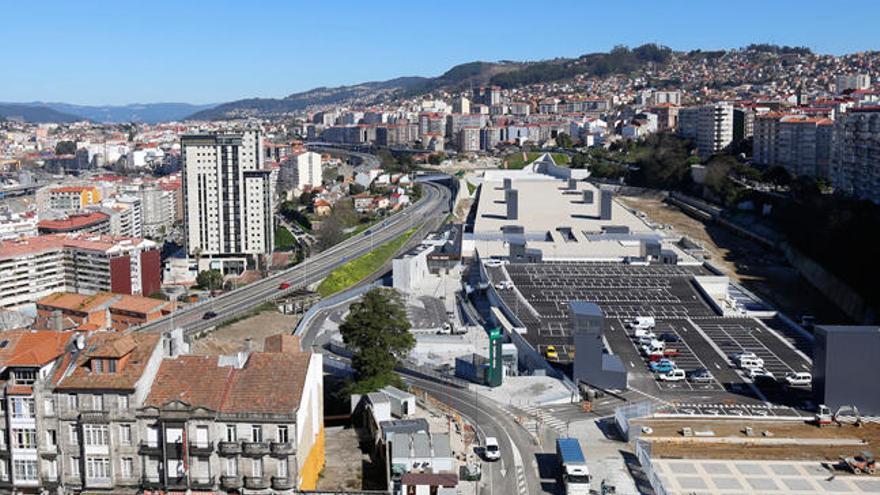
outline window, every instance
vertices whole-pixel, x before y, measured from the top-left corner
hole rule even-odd
[[[263,477],[263,466],[261,458],[253,458],[252,461],[252,476],[257,477]]]
[[[132,441],[132,434],[131,425],[124,424],[119,426],[119,437],[121,445],[131,445]]]
[[[53,429],[47,429],[45,433],[46,441],[46,445],[49,447],[57,447],[57,431]]]
[[[12,411],[12,418],[25,419],[34,418],[34,399],[25,397],[14,397],[11,399]]]
[[[110,478],[110,468],[109,459],[105,457],[87,457],[86,462],[86,477],[92,479],[105,479]]]
[[[252,425],[251,430],[251,438],[252,442],[262,442],[263,440],[262,429],[262,425]]]
[[[229,442],[236,442],[237,440],[237,433],[236,426],[231,424],[226,426],[226,441]]]
[[[92,400],[93,410],[98,411],[103,411],[103,395],[97,394],[92,396]]]
[[[55,399],[52,397],[48,397],[44,399],[44,415],[49,416],[55,416]]]
[[[70,443],[75,445],[78,444],[78,434],[77,425],[75,424],[69,424],[68,427],[68,435],[70,439]]]
[[[133,469],[134,463],[133,458],[127,457],[121,458],[120,467],[120,473],[123,478],[129,478],[133,477]]]
[[[84,444],[87,446],[105,446],[109,444],[108,437],[108,429],[107,425],[86,424],[83,428]]]
[[[36,448],[37,444],[36,437],[36,429],[12,429],[12,446],[15,448]]]
[[[287,459],[277,459],[277,476],[281,478],[287,478],[289,474],[288,469]]]
[[[129,409],[130,405],[129,400],[129,396],[127,395],[120,395],[118,399],[118,407],[120,411],[126,411]]]
[[[67,399],[68,397],[68,407],[73,410],[79,409],[78,408],[78,404],[77,395],[75,394],[68,394]]]
[[[6,438],[6,433],[5,429],[0,429],[0,445],[5,446]],[[1,465],[3,463],[1,462],[0,462]]]
[[[17,369],[14,374],[15,378],[15,383],[23,385],[32,385],[36,382],[37,372],[38,371],[30,369]]]
[[[58,466],[57,459],[50,459],[46,461],[46,470],[48,479],[53,480],[58,479]]]
[[[38,475],[37,470],[37,460],[19,460],[17,459],[13,461],[13,471],[15,480],[24,480],[33,481],[37,480]]]
[[[92,359],[92,371],[98,374],[103,373],[103,360],[101,359]]]
[[[288,431],[288,425],[279,425],[277,428],[277,443],[287,443],[289,438]]]
[[[70,458],[70,471],[72,476],[77,477],[81,476],[80,467],[80,458],[75,456]]]
[[[237,467],[237,459],[233,457],[226,459],[226,476],[237,476],[238,472]]]
[[[209,431],[207,426],[200,425],[196,427],[195,445],[199,447],[207,447],[209,443],[208,439],[209,435]]]

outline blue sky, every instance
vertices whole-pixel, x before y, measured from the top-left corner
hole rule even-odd
[[[533,60],[608,50],[619,43],[633,46],[654,41],[680,50],[740,47],[755,42],[808,46],[818,52],[836,54],[880,48],[877,26],[880,16],[875,0],[853,0],[841,3],[807,0],[741,0],[736,2],[709,0],[631,0],[624,2],[582,0],[520,1],[449,0],[445,1],[249,0],[116,2],[84,0],[3,1],[0,25],[4,47],[0,62],[0,101],[60,101],[83,104],[119,104],[139,102],[182,101],[196,103],[219,102],[248,97],[277,97],[318,86],[329,86],[410,75],[437,75],[456,64],[476,60]]]

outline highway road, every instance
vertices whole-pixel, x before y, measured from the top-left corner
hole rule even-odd
[[[171,315],[138,327],[138,331],[166,331],[180,326],[187,333],[195,333],[228,320],[235,318],[263,303],[305,287],[326,277],[332,270],[348,261],[364,255],[374,247],[396,238],[411,228],[417,227],[430,218],[446,215],[450,192],[447,188],[430,183],[423,183],[423,198],[403,211],[327,250],[312,256],[296,266],[240,288],[202,302],[181,308]],[[205,312],[217,313],[213,318],[203,319]],[[290,283],[289,289],[278,289],[281,283]]]

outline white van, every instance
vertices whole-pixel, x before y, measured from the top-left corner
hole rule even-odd
[[[761,358],[741,357],[738,362],[738,368],[745,370],[760,368],[764,368],[764,360]]]
[[[497,438],[493,437],[486,437],[484,451],[484,456],[486,460],[494,461],[500,459],[501,456],[499,444]]]
[[[811,385],[812,381],[812,375],[807,372],[790,372],[785,375],[785,380],[788,385],[793,386],[807,386]]]
[[[646,345],[651,343],[652,342],[656,341],[656,335],[652,332],[650,332],[646,334],[641,336],[637,339],[639,345]]]
[[[658,378],[662,381],[681,381],[686,379],[686,372],[682,369],[677,368],[671,370],[664,374],[660,374]]]

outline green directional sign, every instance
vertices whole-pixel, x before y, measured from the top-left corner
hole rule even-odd
[[[502,381],[502,354],[501,350],[502,334],[501,328],[497,327],[490,330],[489,335],[489,367],[487,375],[487,385],[491,387],[496,387],[501,385]]]

